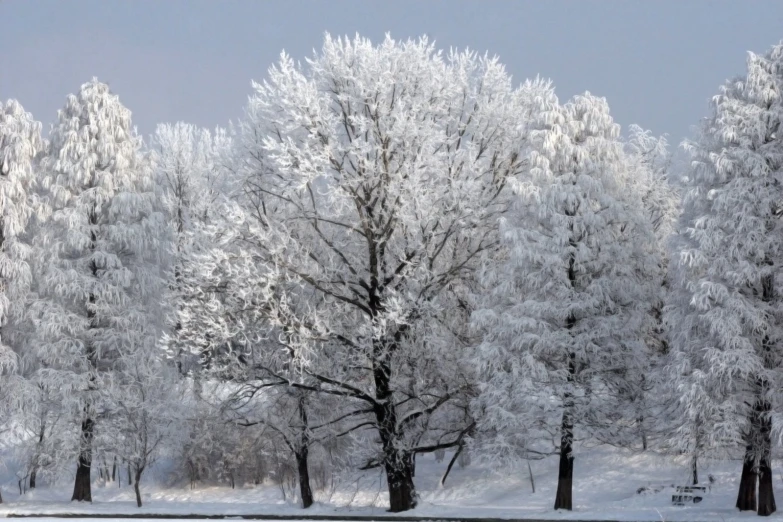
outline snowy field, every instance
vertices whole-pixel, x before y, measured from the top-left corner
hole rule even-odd
[[[439,487],[438,482],[447,462],[437,463],[430,454],[418,460],[416,481],[421,497],[420,507],[406,515],[428,518],[456,517],[651,521],[723,521],[756,518],[755,512],[739,513],[734,508],[740,462],[703,463],[699,471],[705,482],[709,474],[715,478],[711,490],[700,504],[681,507],[671,505],[671,489],[667,488],[656,494],[636,494],[641,487],[686,483],[686,464],[650,454],[636,455],[602,448],[584,451],[577,456],[574,489],[575,509],[571,512],[554,512],[552,506],[556,484],[557,460],[553,458],[532,463],[536,492],[532,493],[527,469],[502,475],[490,472],[478,465],[453,469],[445,487]],[[69,503],[70,489],[66,483],[58,487],[42,488],[21,497],[7,486],[2,489],[5,502],[0,509],[0,517],[8,514],[105,513],[194,514],[205,515],[279,514],[290,515],[304,514],[295,499],[283,497],[280,487],[273,484],[233,489],[226,487],[167,487],[148,485],[143,488],[144,508],[136,509],[132,488],[96,484],[93,490],[94,504]],[[387,500],[385,487],[376,472],[344,480],[332,493],[318,492],[316,504],[306,514],[339,515],[384,517]],[[783,499],[783,477],[775,471],[776,498]],[[783,514],[777,513],[771,518],[783,518]]]

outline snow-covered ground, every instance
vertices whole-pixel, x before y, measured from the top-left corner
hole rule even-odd
[[[552,507],[556,485],[557,460],[553,458],[532,463],[536,492],[532,493],[527,467],[518,472],[498,474],[476,465],[453,469],[445,487],[439,487],[438,481],[449,459],[438,464],[431,455],[418,458],[416,482],[421,496],[420,507],[408,514],[427,518],[468,517],[649,521],[727,521],[754,518],[755,513],[739,513],[734,508],[740,462],[707,462],[700,467],[700,474],[706,483],[709,474],[715,478],[711,490],[700,504],[679,507],[671,505],[671,488],[652,494],[637,494],[641,487],[688,483],[685,463],[647,453],[633,454],[606,448],[581,451],[576,460],[574,494],[575,509],[571,512],[554,512]],[[284,499],[280,487],[273,484],[233,489],[226,487],[177,488],[148,485],[143,488],[144,508],[136,508],[132,488],[111,486],[94,486],[92,504],[69,503],[70,489],[66,483],[56,487],[40,488],[21,497],[7,486],[2,489],[5,502],[0,508],[0,517],[10,513],[40,514],[83,513],[226,514],[303,514],[294,498]],[[334,514],[384,516],[386,503],[385,487],[378,472],[350,480],[346,480],[331,493],[319,491],[316,504],[306,514]],[[783,475],[775,471],[776,498],[783,501]],[[771,518],[783,518],[783,513],[777,513]]]

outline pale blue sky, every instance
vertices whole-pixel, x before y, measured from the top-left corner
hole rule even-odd
[[[146,136],[157,123],[182,120],[213,128],[239,116],[250,91],[250,79],[262,79],[283,48],[299,60],[320,46],[325,31],[338,35],[361,33],[378,42],[388,30],[396,39],[428,34],[441,47],[467,47],[499,55],[517,82],[537,74],[553,79],[561,99],[586,90],[608,98],[615,119],[623,125],[637,123],[658,133],[668,132],[676,143],[707,113],[707,103],[722,81],[742,71],[747,50],[762,52],[783,38],[783,0],[688,1],[684,0],[524,1],[397,1],[105,0],[0,0],[0,99],[16,98],[45,125],[53,121],[66,96],[94,75],[107,82],[133,112],[134,122]]]

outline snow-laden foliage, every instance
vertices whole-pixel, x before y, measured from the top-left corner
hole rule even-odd
[[[208,276],[203,270],[218,231],[214,228],[222,223],[221,207],[229,191],[226,182],[227,165],[230,161],[231,140],[224,130],[219,129],[214,133],[181,122],[174,125],[161,124],[152,137],[153,162],[156,182],[160,185],[169,228],[173,238],[167,300],[173,313],[169,331],[165,340],[167,350],[183,374],[194,369],[198,360],[209,357],[202,348],[206,344],[188,336],[194,330],[181,323],[197,320],[189,313],[202,307],[201,297]]]
[[[511,180],[516,197],[509,213],[500,220],[503,257],[489,261],[482,273],[483,307],[475,312],[472,320],[484,336],[475,358],[481,372],[480,393],[474,404],[482,425],[495,432],[492,444],[498,456],[518,448],[524,452],[553,450],[539,447],[537,441],[556,439],[561,457],[561,475],[555,507],[571,509],[572,451],[574,436],[612,440],[622,428],[626,408],[622,402],[631,381],[644,368],[651,297],[656,297],[661,281],[653,231],[638,193],[629,182],[629,164],[623,153],[618,127],[611,119],[606,101],[586,93],[560,107],[555,98],[541,99],[538,127],[533,133],[530,172]]]
[[[41,204],[37,199],[33,190],[35,183],[35,165],[45,146],[41,136],[41,126],[15,99],[0,104],[0,328],[7,325],[9,318],[19,318],[24,309],[24,299],[31,283],[29,260],[30,247],[23,238],[30,218],[41,210]],[[0,368],[13,368],[16,361],[13,351],[6,343],[6,334],[0,335]]]
[[[189,124],[159,125],[146,147],[132,126],[130,113],[107,86],[94,79],[68,98],[46,142],[37,123],[14,100],[0,105],[0,425],[20,492],[76,474],[73,500],[91,500],[90,480],[134,482],[138,505],[145,471],[163,459],[172,481],[237,486],[273,481],[305,507],[330,495],[341,474],[376,473],[386,486],[392,512],[416,507],[416,457],[434,452],[445,476],[477,458],[534,478],[529,460],[560,460],[555,507],[569,509],[577,449],[602,443],[677,457],[695,484],[703,458],[740,458],[743,464],[737,508],[774,512],[771,464],[781,425],[781,211],[783,44],[748,59],[747,73],[724,84],[689,151],[693,164],[683,169],[672,161],[667,140],[632,124],[623,140],[605,99],[587,93],[560,104],[548,80],[513,83],[498,59],[468,51],[440,52],[430,41],[325,37],[323,47],[301,65],[285,54],[253,90],[238,124],[211,132]]]
[[[655,277],[661,282],[658,291],[651,294],[650,326],[645,337],[647,348],[646,364],[639,375],[629,380],[631,398],[637,410],[638,441],[644,451],[653,443],[660,447],[671,433],[673,417],[669,414],[677,398],[668,381],[665,369],[668,349],[662,313],[671,285],[669,279],[669,243],[679,212],[680,195],[671,179],[673,166],[666,136],[656,137],[636,125],[630,125],[628,131],[628,138],[624,145],[628,166],[628,183],[639,195],[655,236],[655,242],[651,246],[659,259],[660,271]]]
[[[456,445],[472,426],[466,403],[474,383],[468,362],[465,320],[466,294],[481,255],[497,247],[496,218],[507,208],[506,183],[524,169],[525,119],[534,98],[551,90],[546,82],[532,82],[517,91],[498,60],[470,52],[441,54],[426,40],[398,42],[388,38],[377,47],[364,39],[346,40],[327,37],[322,50],[303,69],[285,54],[264,83],[257,83],[240,126],[238,170],[244,179],[242,250],[254,261],[242,264],[253,272],[233,275],[256,313],[267,326],[245,334],[255,345],[271,339],[264,350],[285,350],[304,378],[298,385],[317,393],[344,397],[343,407],[334,418],[352,418],[356,430],[375,430],[379,443],[365,449],[363,467],[383,467],[389,485],[392,511],[400,511],[416,504],[411,471],[416,454]],[[257,366],[272,378],[284,377],[261,359]]]
[[[39,341],[35,348],[47,378],[45,385],[62,393],[62,407],[77,419],[81,426],[80,472],[86,473],[86,481],[80,485],[78,472],[74,500],[89,500],[89,476],[94,425],[105,413],[101,394],[121,377],[114,374],[125,357],[157,342],[161,331],[162,254],[167,236],[163,216],[160,211],[151,170],[141,149],[142,143],[131,124],[130,113],[106,85],[94,80],[83,85],[78,94],[69,96],[51,132],[51,151],[43,163],[43,182],[53,211],[37,239],[40,245],[38,300],[32,306]]]
[[[781,362],[779,351],[781,339],[781,308],[777,289],[780,284],[781,246],[780,205],[783,200],[781,172],[783,149],[779,135],[781,108],[780,92],[783,85],[783,46],[777,45],[765,56],[749,54],[746,75],[727,81],[712,103],[712,115],[703,123],[698,140],[686,144],[693,161],[685,185],[682,216],[676,241],[678,284],[667,313],[673,349],[672,379],[677,384],[685,413],[681,438],[685,449],[693,453],[716,447],[732,449],[746,445],[745,466],[759,470],[761,480],[759,513],[774,511],[774,501],[765,503],[761,497],[771,497],[770,432],[773,415],[780,410]],[[754,499],[745,504],[738,500],[739,509],[755,509],[755,477],[752,487]]]

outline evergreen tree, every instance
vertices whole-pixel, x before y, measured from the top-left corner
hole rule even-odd
[[[681,391],[684,416],[682,439],[684,447],[693,453],[701,447],[746,448],[737,505],[740,510],[758,510],[759,515],[770,515],[776,509],[772,487],[771,454],[771,414],[780,408],[783,377],[780,353],[782,311],[776,289],[779,285],[783,231],[779,222],[783,197],[783,149],[779,135],[783,65],[783,45],[777,45],[765,56],[749,54],[746,75],[729,80],[713,99],[712,113],[703,124],[697,141],[686,144],[693,158],[687,181],[677,245],[679,284],[667,312],[674,354],[673,376]],[[758,479],[758,504],[755,496]]]
[[[480,413],[480,423],[493,428],[501,436],[518,438],[531,450],[550,433],[557,433],[560,464],[554,509],[571,509],[575,442],[578,432],[604,440],[632,414],[625,406],[630,380],[639,374],[645,359],[644,343],[651,300],[660,284],[656,276],[660,262],[649,246],[655,243],[651,226],[643,210],[638,191],[632,189],[617,126],[612,120],[605,100],[586,93],[561,107],[555,100],[541,99],[539,130],[532,133],[531,173],[513,179],[518,198],[501,223],[501,237],[506,250],[499,262],[491,262],[482,273],[486,294],[483,307],[474,314],[474,324],[483,334],[476,361],[481,373],[481,391],[474,405]]]
[[[78,414],[80,429],[77,470],[72,500],[91,501],[90,474],[96,423],[102,412],[102,390],[111,385],[125,355],[155,342],[160,332],[159,307],[161,284],[161,254],[164,250],[165,223],[159,208],[151,171],[141,150],[142,143],[131,124],[131,114],[107,86],[94,79],[82,86],[78,94],[69,96],[51,133],[51,152],[45,163],[45,183],[52,205],[52,216],[41,231],[41,298],[36,311],[37,325],[44,340],[40,348],[41,357],[48,367],[48,386],[59,387],[64,399],[63,407]]]

